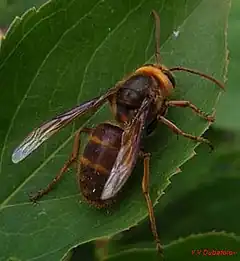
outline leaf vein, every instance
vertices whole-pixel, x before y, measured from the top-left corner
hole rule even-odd
[[[31,82],[26,92],[21,101],[17,107],[15,112],[10,122],[9,127],[6,133],[5,140],[4,138],[3,146],[0,158],[0,173],[1,173],[3,161],[4,154],[6,149],[6,145],[11,131],[15,120],[19,111],[27,97],[32,87],[34,82],[39,74],[40,71],[44,65],[48,58],[58,46],[62,39],[65,35],[82,21],[87,15],[91,14],[92,10],[96,8],[96,6],[102,1],[99,1],[90,11],[83,16],[75,23],[68,29],[65,32],[59,39],[55,44],[50,50],[47,54],[45,58],[43,60]]]

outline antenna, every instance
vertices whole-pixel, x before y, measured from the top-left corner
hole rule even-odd
[[[199,71],[183,67],[173,67],[168,70],[170,71],[183,71],[197,75],[198,75],[209,80],[213,82],[217,85],[222,89],[225,90],[225,88],[223,84],[219,81],[212,77]]]
[[[155,21],[155,55],[156,63],[159,64],[160,64],[160,18],[156,11],[154,10],[152,10],[152,13],[154,17]]]

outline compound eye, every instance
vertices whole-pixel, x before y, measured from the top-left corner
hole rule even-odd
[[[171,72],[166,70],[163,70],[163,72],[168,78],[172,84],[172,85],[175,89],[176,84],[175,80]]]

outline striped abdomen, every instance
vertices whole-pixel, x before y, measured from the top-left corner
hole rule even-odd
[[[121,138],[123,130],[117,126],[106,123],[98,125],[92,132],[89,137],[89,140],[85,148],[80,160],[81,164],[81,170],[79,174],[78,180],[80,188],[84,198],[91,204],[99,208],[111,204],[112,200],[110,199],[104,201],[100,199],[102,191],[107,180],[110,174],[112,168],[114,164],[121,145]]]

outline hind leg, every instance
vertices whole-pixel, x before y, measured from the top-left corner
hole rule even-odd
[[[73,149],[70,157],[65,163],[58,174],[55,177],[44,189],[38,191],[35,195],[31,195],[30,198],[31,201],[35,202],[51,191],[57,183],[61,180],[63,176],[71,165],[77,160],[79,153],[81,138],[80,140],[81,133],[87,133],[87,134],[91,133],[92,128],[83,128],[78,131],[75,136],[73,145]]]

